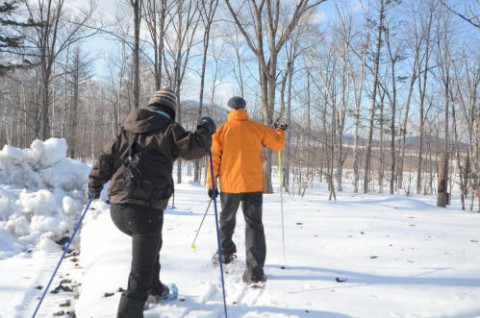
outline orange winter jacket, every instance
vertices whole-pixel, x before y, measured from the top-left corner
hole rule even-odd
[[[277,128],[275,130],[267,126],[257,122],[249,120],[248,114],[244,109],[231,111],[227,117],[227,122],[218,128],[212,138],[212,153],[215,181],[220,178],[220,191],[228,193],[264,192],[264,175],[262,155],[262,148],[265,147],[278,151],[284,149],[285,139],[285,134],[284,130]],[[208,173],[208,186],[212,189],[211,173]]]

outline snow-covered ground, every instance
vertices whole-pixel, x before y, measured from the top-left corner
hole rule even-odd
[[[436,198],[427,196],[373,195],[337,193],[337,201],[328,201],[328,194],[323,184],[316,184],[303,198],[283,193],[284,227],[282,223],[280,192],[264,196],[264,215],[268,252],[266,265],[267,283],[263,289],[248,288],[240,281],[244,266],[244,221],[240,210],[235,238],[240,257],[225,276],[225,285],[228,317],[260,317],[440,317],[463,318],[480,317],[480,214],[460,210],[457,197],[447,209],[436,208]],[[84,193],[88,166],[65,158],[66,145],[59,139],[51,139],[44,142],[35,142],[32,147],[24,150],[6,146],[0,154],[0,317],[31,317],[62,253],[61,246],[54,242],[70,234],[82,212],[85,202]],[[75,243],[76,251],[67,254],[51,287],[41,306],[36,317],[69,317],[74,310],[78,318],[115,317],[121,289],[126,287],[130,263],[130,239],[115,228],[110,219],[109,207],[103,200],[96,200],[88,211]],[[164,243],[161,255],[163,282],[176,282],[180,295],[178,300],[164,303],[145,312],[145,317],[224,317],[224,309],[219,268],[211,267],[211,257],[217,246],[213,205],[209,211],[197,239],[195,251],[191,246],[208,203],[205,187],[188,181],[176,186],[175,207],[165,211]]]

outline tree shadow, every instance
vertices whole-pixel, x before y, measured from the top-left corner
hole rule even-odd
[[[351,284],[376,285],[427,285],[443,287],[480,287],[480,277],[421,277],[434,273],[450,269],[448,268],[423,268],[424,272],[415,275],[405,276],[398,276],[371,274],[362,272],[348,271],[333,269],[308,266],[295,266],[267,265],[266,268],[270,267],[275,268],[280,268],[286,274],[269,276],[269,280],[298,280],[296,281],[310,280],[336,281],[336,277]],[[301,275],[289,274],[294,271],[308,271],[312,273],[311,275]]]

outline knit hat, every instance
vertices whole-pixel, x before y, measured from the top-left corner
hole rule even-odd
[[[231,108],[236,109],[234,110],[240,109],[244,109],[246,105],[246,101],[241,97],[236,96],[229,99],[227,105]]]
[[[176,96],[174,92],[171,88],[165,88],[162,88],[154,93],[150,98],[147,103],[147,106],[152,106],[150,105],[158,104],[166,106],[170,108],[174,111],[176,111],[176,107],[177,103],[176,100]]]

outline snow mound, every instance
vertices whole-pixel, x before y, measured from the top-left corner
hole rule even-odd
[[[0,152],[0,231],[7,231],[19,241],[9,239],[6,245],[21,244],[25,247],[35,244],[42,240],[55,240],[62,237],[67,236],[76,223],[85,200],[85,194],[90,168],[84,164],[66,157],[67,151],[66,139],[52,138],[45,141],[35,140],[29,148],[23,149],[5,145]]]
[[[0,183],[29,188],[47,188],[51,189],[56,188],[61,188],[66,191],[81,190],[87,182],[89,167],[66,157],[67,149],[67,145],[65,139],[51,138],[44,142],[37,140],[33,142],[30,148],[21,149],[7,145],[0,151]]]

